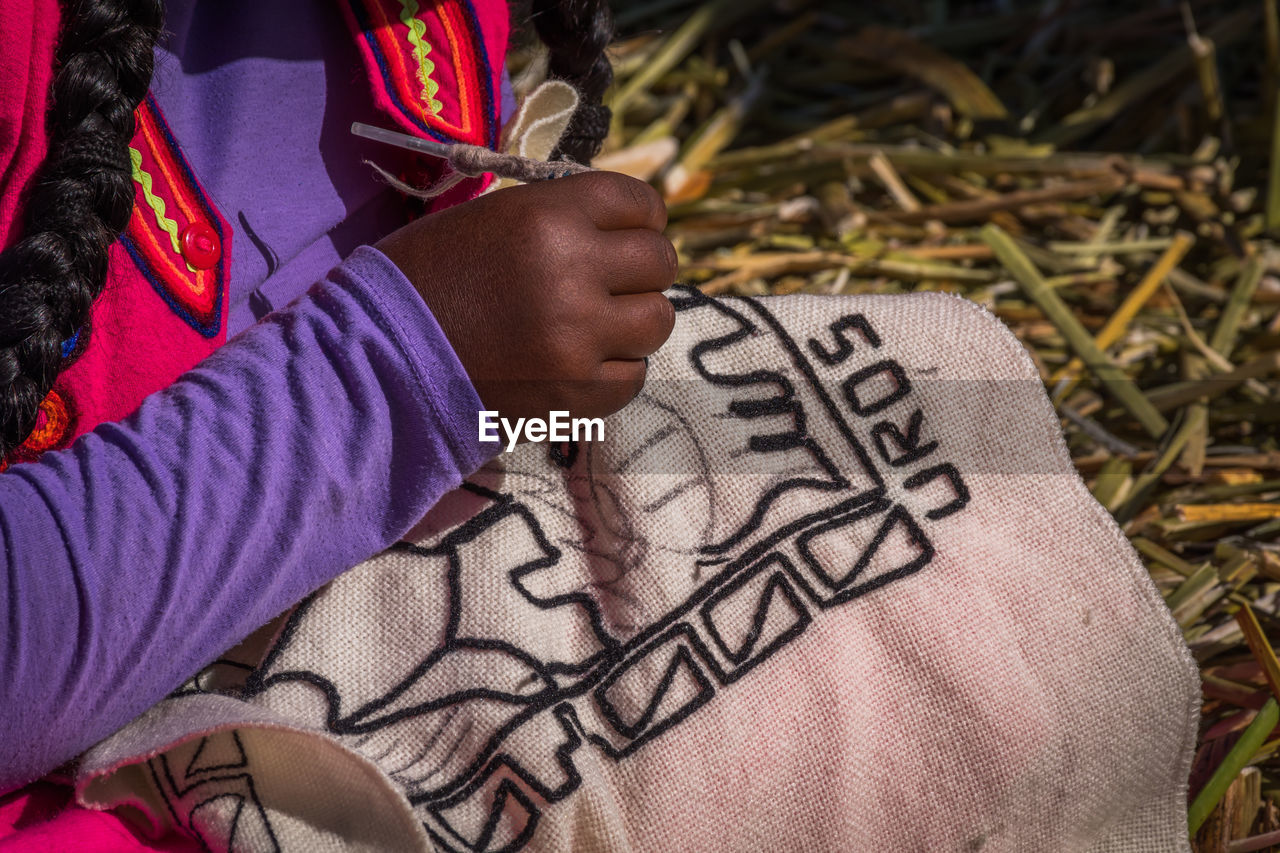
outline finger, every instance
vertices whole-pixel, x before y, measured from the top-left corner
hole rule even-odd
[[[629,360],[644,359],[658,350],[670,335],[675,323],[675,311],[670,301],[659,292],[614,297],[610,301],[609,332],[602,348],[605,359],[620,359]]]
[[[576,191],[581,184],[579,196],[581,203],[596,226],[602,230],[616,230],[638,228],[660,231],[665,227],[667,219],[666,207],[657,191],[650,185],[620,173],[608,172],[591,172],[560,179],[553,183],[573,186]]]
[[[644,360],[620,360],[605,361],[597,364],[590,381],[569,383],[565,386],[565,399],[554,407],[571,412],[572,417],[607,417],[622,408],[638,394],[644,385],[647,366]]]
[[[667,290],[674,283],[678,268],[678,258],[672,243],[658,231],[634,228],[600,235],[603,243],[598,256],[604,268],[603,277],[611,294],[618,295]]]
[[[644,360],[626,360],[620,359],[602,362],[600,369],[600,381],[596,384],[599,395],[595,403],[598,410],[607,414],[611,414],[623,408],[642,391],[645,382],[647,366]]]

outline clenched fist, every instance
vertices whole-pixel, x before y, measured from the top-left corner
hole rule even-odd
[[[502,190],[429,216],[396,231],[377,244],[417,288],[446,335],[486,407],[506,417],[543,417],[551,410],[566,410],[576,417],[602,417],[623,408],[640,390],[645,378],[645,358],[660,347],[674,327],[674,309],[661,292],[673,283],[677,268],[676,252],[662,233],[667,214],[660,196],[647,184],[616,173],[596,172]]]

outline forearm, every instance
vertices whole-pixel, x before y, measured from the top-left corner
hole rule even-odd
[[[70,448],[0,474],[0,611],[6,616],[0,664],[0,792],[24,783],[72,757],[155,702],[223,650],[342,571],[396,541],[441,496],[484,461],[475,437],[476,394],[425,306],[391,263],[372,249],[362,249],[299,302],[244,333],[172,386],[146,400],[138,412],[122,423],[103,425]]]

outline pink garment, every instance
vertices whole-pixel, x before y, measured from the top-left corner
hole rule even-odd
[[[55,850],[65,853],[134,853],[138,851],[169,851],[173,853],[194,853],[202,848],[192,839],[171,834],[154,841],[147,841],[114,812],[94,811],[70,804],[72,788],[48,782],[40,782],[0,798],[0,851],[6,853],[44,853]]]
[[[19,220],[21,196],[44,157],[47,147],[44,123],[52,74],[54,46],[59,20],[57,0],[6,0],[4,14],[0,16],[0,42],[10,59],[0,63],[0,246],[7,245],[14,239]]]

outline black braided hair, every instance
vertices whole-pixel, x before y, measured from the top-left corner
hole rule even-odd
[[[39,405],[52,387],[62,366],[62,342],[71,338],[87,320],[91,304],[101,294],[106,280],[108,247],[127,227],[134,198],[128,146],[135,130],[134,111],[145,96],[152,77],[154,47],[162,21],[161,0],[62,0],[62,19],[48,119],[49,151],[27,196],[20,240],[0,254],[0,459],[23,442],[35,427]]]
[[[532,0],[532,17],[537,33],[549,50],[549,75],[564,80],[579,90],[581,101],[552,159],[562,157],[586,164],[597,154],[608,132],[612,112],[602,105],[603,94],[612,82],[613,72],[605,51],[613,36],[613,21],[607,0]]]

